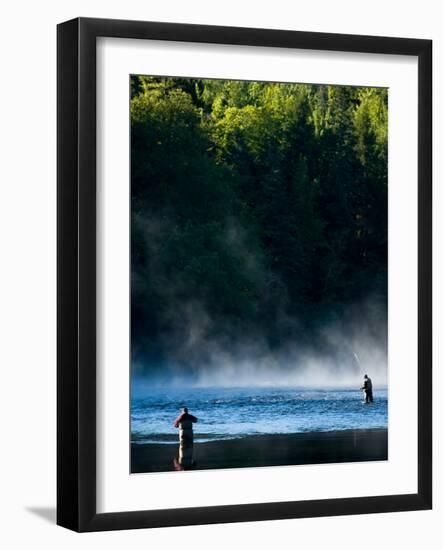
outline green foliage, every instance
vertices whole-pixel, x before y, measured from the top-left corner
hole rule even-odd
[[[132,76],[131,83],[132,316],[135,339],[151,349],[165,331],[172,328],[171,313],[175,304],[202,304],[212,320],[252,334],[257,330],[266,331],[283,313],[312,322],[326,311],[342,307],[373,292],[386,296],[387,231],[387,91],[383,89],[334,86],[184,79]]]

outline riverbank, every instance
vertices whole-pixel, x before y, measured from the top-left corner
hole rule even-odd
[[[321,432],[310,432],[280,435],[259,435],[227,440],[217,440],[194,444],[192,459],[188,456],[180,462],[178,445],[166,444],[131,444],[131,473],[171,471],[185,469],[198,470],[291,465],[387,460],[388,456],[387,429],[370,429]]]

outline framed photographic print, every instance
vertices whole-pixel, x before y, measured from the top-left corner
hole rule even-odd
[[[431,262],[431,41],[425,40],[80,18],[58,25],[58,524],[77,531],[89,531],[428,509],[432,505]]]

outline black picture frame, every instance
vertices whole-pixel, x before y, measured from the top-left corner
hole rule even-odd
[[[432,505],[432,367],[431,363],[432,325],[432,196],[431,177],[432,155],[432,44],[431,40],[333,34],[134,21],[80,18],[58,24],[57,164],[58,197],[57,286],[57,424],[57,524],[79,532],[296,518],[430,509]],[[287,48],[416,56],[418,60],[418,356],[418,489],[416,494],[234,505],[112,513],[96,513],[96,301],[96,37],[107,37]]]

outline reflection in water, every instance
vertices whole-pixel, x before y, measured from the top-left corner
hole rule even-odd
[[[181,438],[179,448],[179,458],[175,457],[173,461],[175,470],[179,471],[192,469],[196,464],[193,457],[193,449],[194,451],[193,443]]]

